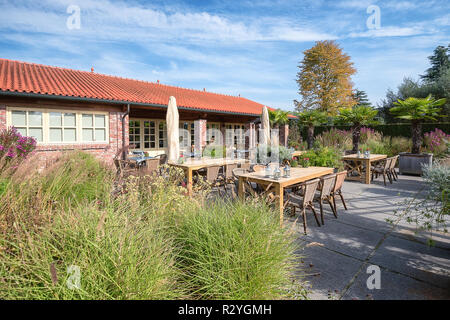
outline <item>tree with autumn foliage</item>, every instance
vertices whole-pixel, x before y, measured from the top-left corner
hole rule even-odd
[[[331,115],[335,115],[340,107],[351,107],[356,104],[353,95],[353,84],[350,77],[357,72],[354,68],[349,56],[345,54],[335,41],[318,41],[314,47],[305,51],[303,60],[300,63],[297,75],[297,82],[299,86],[299,93],[302,97],[302,101],[294,101],[298,111],[317,109]]]

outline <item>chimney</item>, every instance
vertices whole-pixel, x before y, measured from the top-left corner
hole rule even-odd
[[[203,91],[206,92],[206,90],[207,89],[203,88]]]
[[[160,84],[160,80],[157,80],[157,84]]]
[[[91,67],[91,72],[94,72],[94,67]]]

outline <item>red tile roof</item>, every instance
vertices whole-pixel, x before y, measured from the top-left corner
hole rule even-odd
[[[175,96],[178,106],[209,111],[238,113],[243,114],[260,115],[263,105],[245,98],[182,88],[144,81],[129,79],[89,72],[4,59],[0,59],[0,92],[12,92],[95,99],[156,105],[167,105],[170,96]]]

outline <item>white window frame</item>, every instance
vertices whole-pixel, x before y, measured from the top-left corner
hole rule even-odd
[[[139,121],[140,123],[140,135],[139,140],[140,144],[140,148],[135,148],[131,150],[153,151],[159,151],[163,150],[163,151],[167,150],[167,130],[166,121],[162,119],[139,118],[133,118],[130,118],[130,121]],[[155,148],[145,148],[144,133],[144,122],[147,121],[151,121],[155,123]],[[160,141],[159,129],[160,123],[163,123],[165,127],[165,137],[162,139],[166,142],[164,147],[159,147],[159,139]],[[130,145],[135,143],[130,141]],[[149,146],[151,142],[149,139]]]
[[[109,112],[102,111],[61,109],[45,108],[23,107],[18,106],[18,107],[7,106],[7,127],[12,126],[12,111],[34,111],[41,112],[42,114],[43,141],[36,143],[39,145],[61,145],[94,144],[109,144]],[[50,142],[50,112],[61,113],[75,113],[76,119],[76,141],[68,142]],[[104,141],[82,141],[82,114],[103,115],[105,116],[105,127],[106,133]],[[27,124],[27,134],[28,132],[28,122]]]

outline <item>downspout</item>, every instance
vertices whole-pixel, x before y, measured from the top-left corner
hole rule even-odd
[[[127,104],[127,111],[123,114],[121,119],[122,125],[122,159],[124,160],[126,159],[127,151],[125,148],[126,139],[125,126],[125,118],[129,115],[130,111],[130,104]]]

